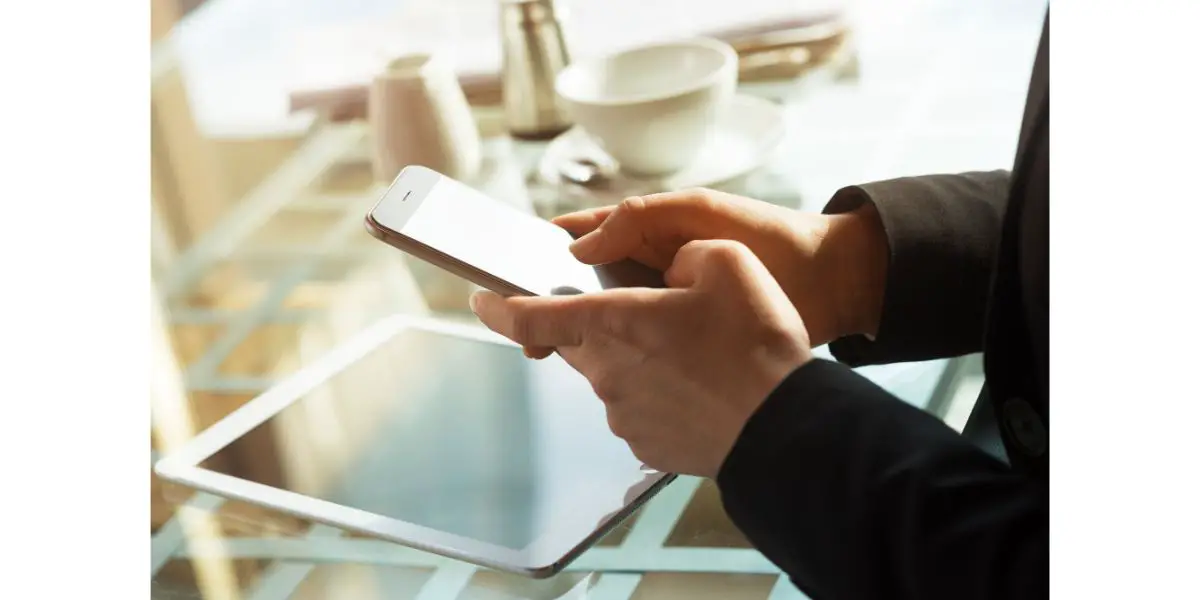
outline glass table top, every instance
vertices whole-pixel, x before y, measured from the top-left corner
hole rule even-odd
[[[204,230],[185,241],[156,245],[151,257],[158,302],[152,318],[158,349],[153,377],[152,459],[224,417],[280,380],[386,316],[403,313],[474,323],[465,303],[473,287],[379,243],[363,231],[362,217],[381,191],[366,162],[367,132],[362,123],[320,123],[295,140],[222,140],[225,186],[240,193]],[[245,598],[803,598],[769,561],[752,548],[724,514],[713,483],[683,476],[555,578],[543,582],[505,575],[161,481],[151,474],[151,589],[154,598],[240,599]],[[838,187],[901,175],[1010,167],[1044,2],[988,0],[965,6],[952,0],[935,0],[902,7],[861,1],[847,57],[835,67],[796,80],[745,85],[741,91],[777,102],[785,115],[785,136],[767,161],[751,174],[719,186],[729,191],[804,210],[818,210]],[[531,176],[546,146],[491,134],[485,141],[485,176],[474,184],[494,196],[545,216],[587,206],[587,197],[538,184]],[[945,416],[961,369],[952,361],[863,368],[864,374],[909,402]],[[253,177],[236,173],[252,161],[264,162]],[[253,469],[253,455],[236,458]]]

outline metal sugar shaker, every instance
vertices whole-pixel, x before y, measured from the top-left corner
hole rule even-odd
[[[554,89],[555,76],[570,62],[561,23],[555,11],[554,0],[501,0],[501,32],[503,58],[502,79],[503,106],[510,134],[515,138],[539,140],[552,138],[570,128],[571,124],[565,113]]]

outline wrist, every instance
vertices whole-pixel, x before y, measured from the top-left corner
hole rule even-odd
[[[831,296],[835,304],[836,337],[855,335],[875,336],[878,331],[883,304],[889,257],[888,241],[879,214],[872,203],[866,202],[851,212],[830,215],[828,232],[821,245],[821,254],[825,256],[826,280],[831,282]]]

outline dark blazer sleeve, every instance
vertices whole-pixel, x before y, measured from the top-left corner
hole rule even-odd
[[[988,294],[1009,186],[1009,172],[997,171],[902,178],[848,187],[838,191],[825,208],[826,213],[846,213],[869,201],[876,207],[888,239],[890,258],[879,330],[873,341],[861,335],[834,341],[829,348],[837,360],[853,366],[932,359],[981,352]]]
[[[985,454],[939,420],[903,402],[841,364],[816,359],[795,371],[774,391],[747,424],[716,479],[726,511],[754,545],[791,577],[796,586],[815,600],[886,599],[1035,599],[1048,595],[1048,491],[1045,486]]]

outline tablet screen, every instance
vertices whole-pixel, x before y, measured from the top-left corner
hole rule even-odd
[[[572,505],[596,501],[596,496],[611,495],[610,503],[620,507],[631,482],[640,480],[640,464],[624,442],[608,431],[604,408],[586,380],[555,356],[542,361],[527,360],[518,348],[408,328],[202,462],[202,468],[422,526],[517,550],[527,547]]]

